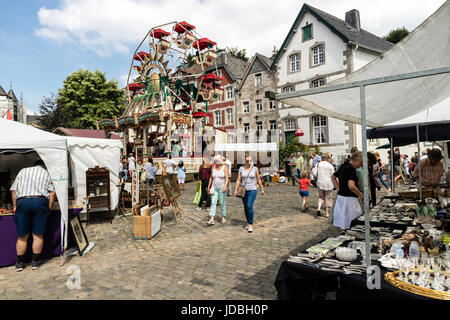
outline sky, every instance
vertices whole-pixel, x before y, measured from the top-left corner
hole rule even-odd
[[[108,80],[116,80],[121,87],[125,86],[132,55],[142,39],[152,27],[175,21],[186,21],[195,26],[199,34],[216,42],[219,48],[231,47],[246,48],[249,58],[257,52],[270,57],[275,46],[279,48],[290,29],[304,2],[296,0],[141,0],[47,0],[19,1],[1,0],[2,16],[0,23],[0,85],[7,91],[12,87],[17,97],[22,93],[27,109],[36,112],[44,96],[49,96],[63,86],[63,80],[71,73],[80,69],[98,70],[105,73]],[[380,37],[399,27],[406,27],[410,32],[437,10],[446,0],[380,0],[376,1],[362,0],[308,0],[308,4],[343,20],[348,10],[359,9],[362,28]]]

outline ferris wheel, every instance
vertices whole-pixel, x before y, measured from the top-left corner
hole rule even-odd
[[[224,91],[220,86],[222,78],[210,73],[206,74],[204,70],[216,64],[217,52],[216,43],[198,33],[195,27],[185,21],[169,23],[152,28],[140,43],[133,55],[127,81],[127,105],[123,116],[132,116],[146,113],[169,112],[178,112],[197,117],[205,116],[196,110],[196,104],[201,102],[210,103],[217,101]],[[188,74],[182,71],[182,67],[190,62],[197,64],[197,72]]]

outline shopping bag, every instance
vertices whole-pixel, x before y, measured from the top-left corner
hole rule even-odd
[[[195,195],[193,203],[198,205],[200,201],[201,195],[201,183],[200,181],[197,187],[197,191]]]

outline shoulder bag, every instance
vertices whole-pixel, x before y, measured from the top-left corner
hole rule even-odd
[[[245,186],[249,177],[250,174],[253,168],[252,166],[249,171],[245,182],[243,186],[242,184],[238,186],[236,197],[243,198],[244,198],[245,194]]]

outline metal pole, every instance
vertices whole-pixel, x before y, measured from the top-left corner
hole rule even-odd
[[[420,202],[422,202],[422,180],[421,173],[420,156],[420,141],[419,130],[419,126],[417,123],[416,128],[417,141],[418,149],[418,154],[419,158],[418,162],[419,174],[419,179],[418,179],[420,198]]]
[[[365,236],[366,252],[365,256],[366,258],[366,262],[367,274],[369,274],[369,269],[371,265],[371,259],[370,250],[371,246],[370,231],[369,202],[368,171],[367,142],[367,134],[366,132],[367,128],[366,117],[365,94],[365,87],[363,84],[360,88],[360,99],[361,115],[362,137],[363,164],[364,198],[364,203],[365,229]]]
[[[394,168],[393,157],[394,153],[393,138],[390,138],[390,149],[391,155],[390,159],[390,164],[391,182],[391,188],[392,192],[395,192],[394,174]]]

